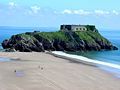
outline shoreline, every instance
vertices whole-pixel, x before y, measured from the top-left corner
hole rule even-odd
[[[20,90],[34,90],[32,89],[41,90],[85,90],[90,90],[88,89],[95,90],[120,90],[120,85],[119,87],[120,80],[112,75],[108,73],[101,70],[95,66],[88,65],[76,62],[69,60],[64,59],[56,57],[50,54],[46,53],[40,53],[34,52],[30,53],[24,52],[2,52],[1,54],[0,52],[0,57],[4,57],[8,58],[13,59],[13,61],[7,62],[0,62],[0,79],[1,77],[0,89],[6,88],[4,89],[9,90],[15,90],[13,89]],[[43,67],[43,70],[39,69],[39,67],[37,66]],[[15,70],[17,71],[16,75],[14,71]]]
[[[120,69],[120,65],[116,64],[114,64],[110,63],[97,60],[90,59],[86,57],[82,56],[75,55],[71,54],[68,54],[64,52],[58,51],[52,51],[54,52],[49,52],[51,53],[47,52],[52,55],[60,58],[72,60],[78,62],[85,64],[91,65],[94,66],[100,65],[109,67],[113,68]]]
[[[90,66],[93,66],[100,69],[105,71],[109,73],[118,78],[120,78],[120,65],[116,64],[114,64],[110,63],[97,60],[90,59],[86,57],[82,56],[75,55],[71,54],[68,54],[64,52],[58,51],[54,51],[52,52],[48,52],[48,54],[50,54],[56,57],[64,59],[69,60],[73,62],[79,63]]]

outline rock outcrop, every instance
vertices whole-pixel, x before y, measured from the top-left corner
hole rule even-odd
[[[57,31],[59,32],[28,32],[21,34],[14,35],[8,40],[4,40],[2,44],[2,47],[5,49],[10,49],[22,52],[33,52],[31,51],[40,52],[44,52],[45,50],[52,51],[84,51],[89,51],[93,50],[97,51],[104,50],[117,50],[118,48],[112,45],[111,42],[106,39],[99,34],[99,32],[94,32],[90,31],[80,32],[63,32]]]

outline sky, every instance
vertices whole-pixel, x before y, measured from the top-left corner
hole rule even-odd
[[[64,24],[88,24],[97,25],[95,26],[99,28],[114,29],[120,29],[120,4],[119,6],[120,0],[0,0],[0,26],[9,26],[28,27],[59,27],[59,25]]]

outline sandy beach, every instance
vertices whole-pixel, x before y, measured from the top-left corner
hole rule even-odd
[[[101,70],[99,68],[92,66],[86,65],[80,64],[82,63],[77,63],[67,60],[55,57],[49,54],[43,53],[32,52],[32,53],[19,52],[9,53],[5,52],[1,52],[0,55],[0,57],[7,57],[13,59],[12,61],[8,62],[0,62],[0,90],[120,90],[120,79],[117,78],[112,75],[111,74]]]

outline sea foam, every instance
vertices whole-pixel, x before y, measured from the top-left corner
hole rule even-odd
[[[96,60],[90,59],[86,57],[76,55],[68,54],[64,52],[58,51],[53,51],[52,54],[58,57],[66,58],[67,59],[71,59],[75,61],[83,63],[97,66],[98,65],[100,65],[109,67],[113,68],[120,69],[120,65],[110,63]]]

